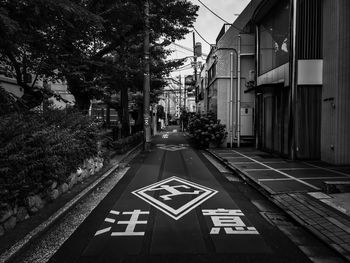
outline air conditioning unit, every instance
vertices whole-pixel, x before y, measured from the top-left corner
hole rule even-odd
[[[248,82],[254,82],[255,80],[255,70],[249,70]]]

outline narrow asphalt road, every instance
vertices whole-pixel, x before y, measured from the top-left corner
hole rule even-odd
[[[311,262],[310,256],[278,227],[268,217],[263,211],[271,211],[277,215],[278,211],[258,192],[240,180],[229,181],[201,152],[190,147],[184,134],[176,132],[169,132],[156,136],[152,142],[151,152],[143,152],[135,158],[126,174],[51,258],[49,262],[169,262]],[[281,225],[296,228],[290,222],[282,220]],[[316,241],[311,241],[312,246],[317,245],[317,249],[324,248]]]

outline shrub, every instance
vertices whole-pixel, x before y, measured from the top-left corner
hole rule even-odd
[[[216,115],[212,113],[209,113],[205,115],[196,114],[190,117],[188,127],[190,135],[195,144],[201,148],[205,148],[209,146],[209,143],[213,143],[215,146],[219,146],[223,141],[227,134],[225,130],[225,125],[220,124],[220,120],[217,120]]]
[[[135,146],[142,141],[143,137],[143,133],[142,131],[134,134],[130,136],[113,141],[115,140],[113,140],[111,135],[106,135],[104,139],[103,146],[110,150],[114,151],[117,153],[123,153],[129,150],[133,147]]]
[[[61,183],[65,182],[70,173],[76,171],[79,165],[86,159],[97,154],[97,142],[98,126],[91,122],[89,118],[77,112],[66,113],[60,110],[50,110],[44,114],[29,113],[23,114],[14,114],[3,116],[0,125],[0,200],[8,202],[20,200],[30,193],[37,193],[45,188],[54,181]]]

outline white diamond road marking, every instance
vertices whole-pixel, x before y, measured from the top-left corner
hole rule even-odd
[[[176,220],[180,219],[182,217],[201,204],[216,194],[218,191],[209,188],[174,176],[161,181],[134,191],[132,193],[153,206],[166,214]],[[193,198],[188,201],[184,203],[180,202],[181,206],[177,208],[172,207],[169,202],[179,200],[178,197],[185,195]],[[165,191],[169,194],[161,194],[158,198],[154,197],[154,196],[157,191]],[[187,190],[191,188],[194,190]]]
[[[160,149],[161,149],[169,151],[175,151],[187,149],[187,147],[180,145],[166,145],[162,146],[162,145],[157,147]]]

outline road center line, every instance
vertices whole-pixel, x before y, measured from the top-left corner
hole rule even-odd
[[[232,151],[239,155],[244,156],[248,159],[265,167],[269,168],[269,169],[281,174],[287,177],[295,180],[316,190],[320,190],[321,189],[317,187],[304,181],[294,177],[288,174],[271,167],[265,164],[255,160],[256,159],[250,158],[250,157],[233,150]]]

